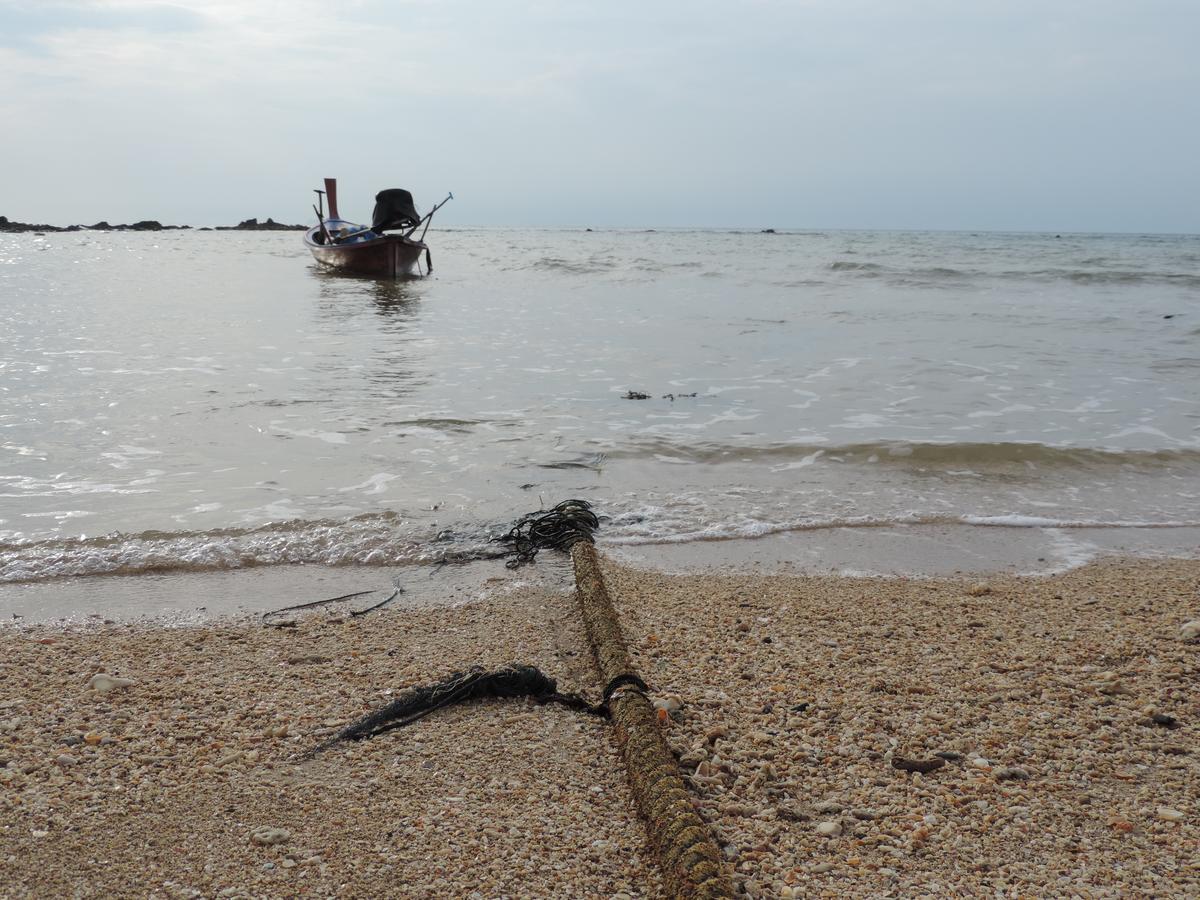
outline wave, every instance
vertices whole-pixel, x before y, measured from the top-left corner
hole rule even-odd
[[[617,259],[612,258],[601,258],[593,257],[586,259],[569,259],[557,257],[542,257],[518,268],[524,268],[572,274],[593,274],[611,271],[618,267]]]
[[[891,466],[910,468],[945,467],[954,469],[991,468],[1010,466],[1049,468],[1098,468],[1123,467],[1141,470],[1160,470],[1173,467],[1200,467],[1200,448],[1156,449],[1118,449],[1059,446],[1030,442],[965,442],[931,443],[896,441],[869,442],[839,445],[825,444],[774,444],[758,446],[713,443],[681,444],[665,440],[641,441],[607,451],[606,459],[639,459],[669,456],[677,460],[701,464],[756,463],[795,467],[831,462]]]
[[[1063,519],[1017,514],[987,516],[971,515],[923,515],[915,513],[896,517],[856,516],[840,517],[816,517],[777,522],[749,519],[709,524],[695,529],[667,534],[627,529],[604,538],[608,543],[625,546],[640,546],[754,539],[779,534],[847,529],[879,529],[920,526],[1083,530],[1090,529],[1185,529],[1200,528],[1200,521],[1183,521],[1080,519]],[[613,520],[618,527],[622,524],[621,517]]]
[[[917,283],[960,282],[966,279],[1014,281],[1066,281],[1085,286],[1122,285],[1158,285],[1191,288],[1200,287],[1200,275],[1188,272],[1141,270],[1137,269],[1102,269],[1063,267],[1006,270],[962,269],[944,266],[916,267],[895,267],[878,263],[847,260],[836,260],[828,265],[829,271],[846,273],[865,278],[887,278],[904,283]],[[1088,265],[1092,260],[1084,260],[1081,264]]]
[[[886,267],[879,264],[867,262],[860,262],[844,260],[839,260],[830,264],[829,269],[832,271],[842,272],[840,271],[854,272],[872,276],[884,273],[890,270]]]
[[[486,424],[489,420],[479,419],[440,417],[420,417],[411,419],[394,420],[384,423],[389,427],[401,427],[405,426],[458,433],[469,433],[475,425]]]
[[[65,540],[0,543],[0,584],[89,575],[131,575],[213,571],[288,564],[388,566],[421,563],[445,557],[436,534],[417,536],[394,512],[367,513],[348,520],[293,520],[244,529],[233,528],[199,532],[173,532],[151,531]],[[486,542],[489,535],[481,531],[454,535],[463,548]]]
[[[377,512],[342,521],[290,521],[249,529],[222,529],[206,532],[145,532],[69,540],[0,544],[0,585],[89,576],[125,576],[212,572],[282,565],[389,567],[424,565],[490,557],[496,548],[490,539],[503,530],[481,525],[422,535],[403,528],[399,515]],[[715,522],[695,518],[679,520],[659,509],[644,507],[602,518],[602,541],[613,546],[635,546],[752,539],[792,532],[911,526],[1054,529],[1157,529],[1200,528],[1200,521],[1073,519],[1013,514],[984,515],[910,514],[891,516],[812,515],[774,521],[753,515],[732,515]]]
[[[1104,271],[1046,270],[1041,272],[1030,273],[1031,277],[1063,278],[1079,284],[1088,285],[1100,285],[1111,284],[1120,285],[1153,284],[1191,288],[1200,287],[1200,276],[1188,273],[1162,272],[1151,272],[1131,270],[1123,271]]]

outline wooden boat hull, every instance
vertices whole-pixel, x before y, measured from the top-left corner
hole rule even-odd
[[[423,242],[397,235],[387,235],[357,242],[330,245],[322,243],[320,226],[307,231],[304,242],[318,263],[333,270],[354,274],[378,277],[420,276],[419,263],[422,255],[428,249]]]

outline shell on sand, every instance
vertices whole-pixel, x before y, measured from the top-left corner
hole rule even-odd
[[[87,686],[98,693],[106,693],[111,691],[128,687],[133,685],[137,682],[132,679],[114,676],[101,672],[92,676]]]

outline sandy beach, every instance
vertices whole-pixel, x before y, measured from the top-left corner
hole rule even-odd
[[[681,709],[662,727],[741,884],[750,896],[1193,895],[1200,889],[1199,643],[1182,639],[1180,626],[1200,615],[1200,562],[1114,561],[1051,577],[908,579],[728,575],[670,576],[608,564],[605,574],[642,673],[660,699],[677,698]],[[444,711],[400,731],[302,760],[301,755],[334,730],[404,691],[472,664],[530,663],[594,699],[600,689],[571,595],[530,586],[452,608],[402,609],[350,620],[318,612],[287,629],[265,628],[256,619],[187,626],[11,627],[4,631],[0,703],[0,882],[3,896],[661,896],[663,888],[606,722],[558,707],[499,700]],[[135,683],[100,694],[87,685],[99,670]],[[897,769],[903,761],[945,763],[926,775]]]

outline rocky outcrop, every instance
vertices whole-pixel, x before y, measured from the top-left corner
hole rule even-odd
[[[0,215],[0,233],[44,232],[76,231],[81,230],[81,226],[76,225],[63,228],[44,224],[35,224],[9,221],[7,217]]]
[[[236,226],[217,226],[215,230],[262,230],[279,231],[308,230],[306,225],[290,225],[276,222],[269,217],[265,222],[260,222],[255,218],[248,219],[241,222]]]
[[[102,221],[90,226],[72,225],[63,227],[46,224],[34,224],[10,221],[6,216],[0,216],[0,232],[14,233],[31,232],[43,233],[50,232],[75,232],[84,230],[107,231],[139,231],[184,230],[192,228],[187,225],[165,225],[155,220],[144,220],[131,224],[110,225],[107,221]]]
[[[191,225],[164,225],[156,220],[144,220],[129,224],[121,224],[113,225],[104,219],[92,225],[81,225],[57,226],[46,224],[34,224],[10,221],[6,216],[0,216],[0,233],[23,233],[28,232],[39,233],[93,231],[142,231],[185,230],[192,229]],[[305,231],[308,226],[279,223],[270,218],[260,223],[255,217],[243,221],[235,226],[218,226],[214,229],[207,227],[198,230],[281,231]]]

